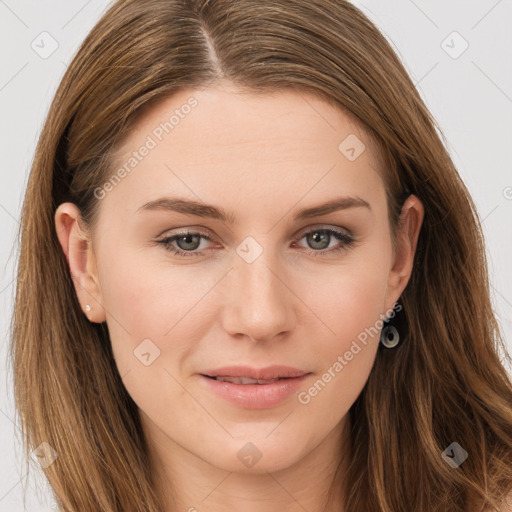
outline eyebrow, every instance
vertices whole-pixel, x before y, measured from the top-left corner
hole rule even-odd
[[[191,200],[187,200],[179,198],[164,197],[146,203],[138,208],[137,212],[141,211],[168,210],[184,214],[208,218],[217,219],[230,224],[234,224],[236,219],[233,213],[227,213],[223,208]],[[341,210],[358,207],[364,207],[371,211],[371,207],[369,203],[360,197],[354,196],[347,196],[343,197],[339,197],[322,204],[307,208],[300,209],[294,216],[294,221],[313,218]]]

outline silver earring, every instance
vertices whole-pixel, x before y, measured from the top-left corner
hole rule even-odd
[[[91,306],[88,304],[86,304],[85,308],[87,312],[90,312],[91,310]]]
[[[400,340],[400,336],[398,330],[392,325],[387,325],[382,329],[380,338],[380,342],[384,347],[389,348],[394,348],[398,345]]]

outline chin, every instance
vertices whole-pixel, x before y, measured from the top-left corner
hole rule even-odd
[[[214,466],[226,471],[244,474],[263,474],[283,470],[297,463],[302,455],[308,452],[307,447],[308,443],[303,439],[298,438],[283,430],[277,438],[272,439],[272,429],[277,426],[274,424],[270,429],[267,424],[264,429],[260,428],[257,434],[253,436],[249,435],[231,439],[224,446],[220,443],[212,444],[214,451],[209,453],[204,459]]]

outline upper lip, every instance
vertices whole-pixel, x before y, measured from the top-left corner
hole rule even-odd
[[[255,368],[247,366],[231,366],[208,370],[200,373],[203,375],[213,377],[244,377],[259,380],[269,380],[279,378],[288,378],[299,377],[305,375],[309,372],[296,368],[285,366],[279,366],[275,365],[264,368]]]

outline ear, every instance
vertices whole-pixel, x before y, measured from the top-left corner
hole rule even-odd
[[[100,323],[106,320],[104,309],[102,305],[102,299],[100,285],[97,273],[95,257],[91,239],[89,234],[82,226],[80,210],[75,204],[67,202],[60,205],[57,209],[54,217],[56,230],[59,241],[66,258],[78,299],[84,312],[90,321]]]
[[[420,200],[414,195],[410,195],[404,203],[400,217],[397,232],[397,248],[393,260],[392,267],[389,274],[387,291],[386,296],[386,312],[390,311],[404,290],[411,276],[416,248],[419,235],[424,216],[424,207]]]

